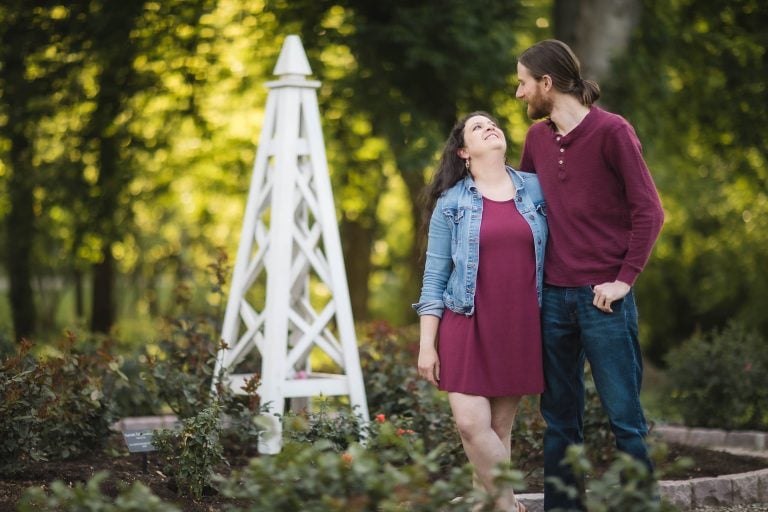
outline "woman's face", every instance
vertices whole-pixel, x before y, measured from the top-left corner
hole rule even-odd
[[[502,153],[506,151],[506,141],[503,132],[498,128],[493,120],[481,115],[477,115],[468,119],[465,124],[463,132],[464,140],[464,147],[459,151],[459,156],[465,159],[481,156],[487,153],[500,150]]]

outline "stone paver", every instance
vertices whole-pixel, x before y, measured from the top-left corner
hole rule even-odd
[[[690,481],[683,480],[681,481],[663,481],[659,482],[660,490],[663,497],[681,510],[687,510],[691,508],[692,504],[692,491]]]
[[[543,493],[531,493],[527,494],[518,494],[517,497],[519,501],[524,504],[529,512],[543,512]]]
[[[767,435],[765,433],[753,431],[732,431],[727,434],[725,441],[725,445],[729,447],[746,449],[749,450],[760,451],[768,449],[766,445],[766,439]]]
[[[727,433],[725,430],[715,429],[711,429],[691,428],[689,431],[687,444],[706,447],[724,446],[727,438]]]
[[[657,436],[661,437],[664,441],[682,444],[687,444],[689,432],[690,429],[686,427],[672,426],[663,425],[661,426],[655,426],[652,433]]]
[[[768,501],[768,496],[763,496],[765,487],[768,482],[768,469],[765,470],[755,471],[733,476],[733,504],[740,504],[758,503],[764,500]]]
[[[733,503],[733,483],[730,478],[701,478],[689,480],[692,489],[693,501],[693,505],[698,507],[705,506],[729,505]]]

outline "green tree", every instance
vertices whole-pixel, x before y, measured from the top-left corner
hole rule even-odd
[[[519,2],[465,2],[461,0],[414,2],[403,0],[383,3],[348,0],[335,2],[276,2],[270,7],[280,22],[299,31],[311,62],[322,62],[322,53],[341,47],[349,55],[351,72],[338,76],[325,76],[323,65],[312,65],[322,80],[347,101],[346,113],[353,112],[371,124],[373,134],[387,141],[388,151],[405,186],[413,228],[402,283],[401,301],[405,306],[418,296],[422,249],[417,239],[421,216],[420,195],[441,143],[460,113],[476,109],[494,109],[493,95],[502,91],[511,96],[510,76],[515,72],[516,23],[522,18]],[[376,195],[366,197],[368,205],[355,219],[341,218],[346,254],[370,255],[370,243],[378,227],[375,216]],[[343,169],[348,173],[362,173],[359,178],[348,177],[349,182],[379,183],[381,171],[369,164]],[[368,278],[364,270],[350,276],[353,297],[359,288],[368,288]],[[323,105],[326,110],[331,97],[325,96]],[[345,153],[354,155],[354,147],[347,147]]]
[[[648,160],[661,194],[668,217],[656,250],[637,288],[647,322],[650,356],[659,363],[667,349],[699,331],[725,326],[730,318],[768,334],[768,320],[763,313],[768,305],[768,176],[766,163],[768,154],[761,125],[768,114],[768,89],[762,77],[768,75],[768,31],[768,6],[757,0],[678,0],[671,2],[644,0],[644,16],[630,51],[616,65],[616,81],[611,84],[615,105],[633,121],[644,144]]]
[[[9,23],[3,25],[3,82],[8,93],[3,95],[7,115],[4,134],[9,143],[10,178],[6,181],[11,199],[6,217],[7,235],[5,243],[11,286],[11,304],[18,333],[30,333],[34,323],[31,280],[48,262],[59,276],[65,268],[74,271],[77,290],[81,292],[80,274],[91,264],[92,292],[91,329],[106,333],[115,321],[116,244],[122,244],[133,223],[133,209],[139,195],[132,187],[148,154],[163,148],[172,129],[169,120],[183,116],[194,118],[197,109],[194,96],[200,63],[189,58],[204,38],[197,30],[199,20],[215,6],[211,0],[160,3],[134,0],[114,5],[93,1],[33,8],[20,1],[0,12]],[[136,119],[141,118],[153,95],[165,95],[165,107],[152,112],[165,121],[163,130],[137,128]],[[180,78],[169,93],[161,79],[166,73]],[[82,312],[82,293],[78,293],[78,317]],[[31,248],[38,246],[37,259]]]
[[[56,92],[67,90],[73,74],[80,63],[78,56],[84,45],[82,21],[85,7],[84,3],[75,3],[68,9],[55,2],[36,2],[12,1],[0,5],[0,119],[0,154],[7,197],[0,212],[4,215],[4,260],[10,283],[10,299],[14,332],[16,339],[31,335],[35,330],[36,310],[32,286],[32,279],[38,258],[35,252],[35,241],[40,228],[41,204],[39,190],[40,170],[36,162],[35,145],[40,130],[39,123],[57,107]]]

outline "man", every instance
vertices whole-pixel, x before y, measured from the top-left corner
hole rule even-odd
[[[631,287],[646,263],[663,223],[663,210],[653,181],[642,156],[641,145],[631,125],[625,119],[592,105],[601,95],[597,83],[582,79],[579,61],[567,45],[557,40],[546,40],[533,45],[519,57],[517,98],[526,102],[530,119],[547,119],[529,127],[519,169],[538,174],[547,205],[547,217],[550,235],[545,256],[545,282],[542,305],[542,338],[546,389],[541,398],[541,410],[547,425],[544,442],[545,477],[558,477],[567,484],[577,484],[570,469],[560,464],[568,445],[583,442],[584,362],[589,361],[595,384],[615,435],[617,448],[644,462],[652,470],[645,439],[647,427],[639,398],[642,376],[642,360],[638,340],[637,312]],[[549,482],[545,486],[545,509],[585,510],[579,499],[570,499]]]

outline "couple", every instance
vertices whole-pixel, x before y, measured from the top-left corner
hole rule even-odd
[[[568,446],[583,441],[584,361],[588,359],[600,398],[609,418],[618,448],[651,466],[645,441],[647,428],[639,398],[642,375],[636,308],[631,287],[646,263],[664,220],[661,204],[633,128],[622,118],[592,105],[600,97],[598,84],[582,79],[579,62],[568,46],[557,40],[543,40],[519,56],[517,98],[526,102],[530,119],[547,119],[530,127],[518,171],[505,165],[506,140],[492,116],[478,111],[462,119],[450,133],[437,172],[427,190],[429,222],[426,259],[421,296],[415,308],[420,317],[420,345],[418,367],[420,375],[447,392],[453,415],[466,453],[478,479],[488,491],[494,490],[492,470],[498,463],[510,460],[511,431],[521,396],[541,393],[541,411],[547,425],[544,441],[545,477],[559,477],[566,483],[575,484],[574,474],[560,463]],[[583,504],[545,484],[545,509],[585,510]],[[498,502],[500,510],[525,511],[511,491]]]

